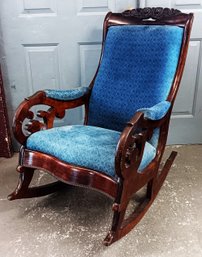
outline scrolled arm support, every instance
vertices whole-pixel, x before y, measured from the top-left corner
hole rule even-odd
[[[124,178],[129,177],[130,173],[132,175],[131,168],[137,170],[140,164],[142,157],[146,140],[147,134],[147,130],[144,130],[146,131],[140,129],[142,124],[144,120],[144,114],[140,112],[137,112],[133,118],[127,125],[121,135],[117,148],[115,160],[115,169],[118,176]]]
[[[170,109],[165,115],[165,116],[158,120],[153,120],[146,118],[144,112],[138,111],[132,119],[128,123],[121,135],[117,148],[115,160],[115,169],[118,177],[124,178],[128,178],[136,172],[137,172],[141,162],[143,155],[145,144],[148,140],[150,140],[153,134],[154,129],[161,126],[167,122],[170,116],[171,112],[171,107]]]
[[[121,135],[117,148],[115,160],[115,169],[118,176],[124,178],[129,178],[132,173],[130,168],[137,170],[140,164],[142,157],[144,149],[144,146],[146,142],[147,133],[147,129],[146,131],[140,129],[142,124],[144,120],[144,114],[138,111],[131,121],[127,125]]]
[[[24,145],[29,135],[36,132],[40,130],[52,128],[55,118],[63,118],[65,115],[65,110],[77,107],[88,103],[88,95],[87,93],[80,97],[76,99],[65,101],[58,100],[47,97],[45,91],[39,91],[30,97],[26,98],[18,107],[14,117],[13,124],[13,132],[15,137],[20,144]],[[47,111],[42,110],[38,111],[35,115],[33,110],[30,109],[38,105],[45,105],[49,107]]]

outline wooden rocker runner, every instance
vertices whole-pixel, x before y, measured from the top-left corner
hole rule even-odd
[[[171,113],[182,75],[185,63],[193,18],[193,14],[183,14],[179,10],[164,8],[145,8],[129,10],[122,13],[108,13],[104,20],[102,53],[97,71],[89,87],[83,87],[66,90],[48,90],[40,91],[23,101],[18,108],[15,115],[13,129],[15,137],[22,146],[19,155],[19,162],[17,170],[20,174],[19,182],[15,191],[9,195],[9,200],[47,195],[61,189],[65,184],[80,185],[95,189],[114,199],[114,203],[112,207],[114,214],[111,228],[104,241],[104,245],[110,245],[128,233],[140,220],[151,205],[160,189],[177,154],[173,151],[165,163],[164,167],[160,169],[160,164],[166,143]],[[53,129],[54,118],[63,118],[67,109],[75,108],[83,105],[85,109],[85,118],[84,125],[65,126]],[[35,169],[39,169],[47,172],[57,178],[58,182],[38,187],[29,187]],[[147,190],[145,196],[129,217],[125,219],[125,213],[129,202],[134,194],[146,185]],[[30,108],[38,105],[47,105],[49,109],[39,111],[35,114]],[[24,123],[28,118],[29,124]]]

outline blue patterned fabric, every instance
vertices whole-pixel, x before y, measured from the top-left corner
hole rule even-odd
[[[138,109],[137,111],[145,112],[144,113],[144,117],[153,120],[158,120],[164,117],[168,111],[171,105],[171,103],[167,101],[163,101],[159,103],[153,106],[154,107]],[[158,144],[159,136],[159,132],[160,134],[159,128],[156,128],[153,133],[152,137],[149,141],[150,144],[152,145],[156,148]]]
[[[113,26],[109,28],[105,43],[103,57],[95,82],[90,100],[89,111],[89,117],[88,124],[120,131],[122,131],[126,124],[132,117],[139,108],[149,108],[166,99],[173,81],[177,66],[180,52],[183,34],[183,28],[177,26],[153,25],[125,25],[123,26]]]
[[[157,148],[159,139],[160,130],[161,129],[157,128],[155,130],[154,128],[153,134],[150,140],[149,139],[149,143],[154,147]]]
[[[163,101],[149,108],[143,108],[136,110],[144,113],[144,117],[152,120],[158,120],[164,117],[168,111],[171,105],[171,103],[167,101]]]
[[[47,97],[59,100],[64,100],[62,101],[69,100],[73,100],[78,98],[82,96],[88,91],[88,87],[80,87],[78,88],[66,90],[54,90],[48,89],[43,91],[46,93],[46,97]]]
[[[89,168],[98,171],[103,172],[110,176],[115,177],[115,155],[117,144],[119,140],[121,133],[116,131],[111,130],[97,127],[89,126],[73,125],[75,126],[65,126],[37,132],[31,135],[27,140],[27,148],[31,150],[42,152],[53,156],[65,162],[72,164]],[[152,161],[156,154],[156,150],[150,143],[146,143],[144,152],[141,164],[140,163],[139,172],[143,169]]]

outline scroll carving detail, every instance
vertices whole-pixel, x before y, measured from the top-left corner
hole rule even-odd
[[[156,7],[149,8],[151,7],[147,7],[145,8],[140,8],[129,10],[124,11],[122,14],[122,16],[129,17],[133,17],[141,20],[146,19],[153,19],[158,20],[162,19],[167,18],[181,14],[181,13],[179,10],[171,8],[172,9],[168,8]]]
[[[15,115],[13,126],[13,131],[16,138],[21,145],[25,144],[26,140],[30,134],[34,133],[38,131],[52,128],[54,123],[54,118],[58,118],[62,119],[65,115],[65,110],[68,109],[74,108],[81,105],[85,104],[86,96],[70,101],[60,101],[52,99],[46,97],[45,93],[43,91],[39,91],[31,97],[25,99],[19,106]],[[43,110],[39,110],[36,114],[31,108],[39,105],[44,105],[48,107],[47,111]]]

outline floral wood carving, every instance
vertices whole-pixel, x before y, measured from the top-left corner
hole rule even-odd
[[[154,8],[156,7],[149,8],[151,7],[147,7],[145,8],[140,8],[129,10],[124,11],[122,14],[122,16],[129,17],[133,17],[141,20],[145,19],[149,19],[149,18],[153,19],[158,20],[166,18],[171,18],[169,17],[175,16],[181,14],[180,10],[167,8],[158,7]]]
[[[55,100],[50,98],[47,98],[45,92],[39,91],[30,97],[25,99],[19,106],[14,118],[13,128],[13,132],[16,138],[20,144],[24,145],[28,136],[31,134],[41,130],[49,129],[53,127],[55,117],[62,119],[65,115],[65,110],[77,107],[82,105],[86,103],[87,95],[85,95],[79,98],[74,100],[64,101]],[[31,110],[32,107],[36,107],[39,105],[44,105],[48,107],[47,111],[39,110],[35,113],[35,111]]]
[[[145,125],[145,121],[144,114],[141,112],[137,112],[132,123],[128,123],[128,125],[124,131],[124,136],[120,138],[120,143],[117,150],[116,156],[116,160],[118,164],[117,166],[116,164],[116,171],[121,177],[126,178],[127,176],[131,176],[135,168],[137,170],[141,162],[145,145],[146,141],[148,141],[153,133],[153,128],[149,128]],[[122,143],[121,145],[122,140],[128,142],[124,144],[124,147],[122,147]]]

